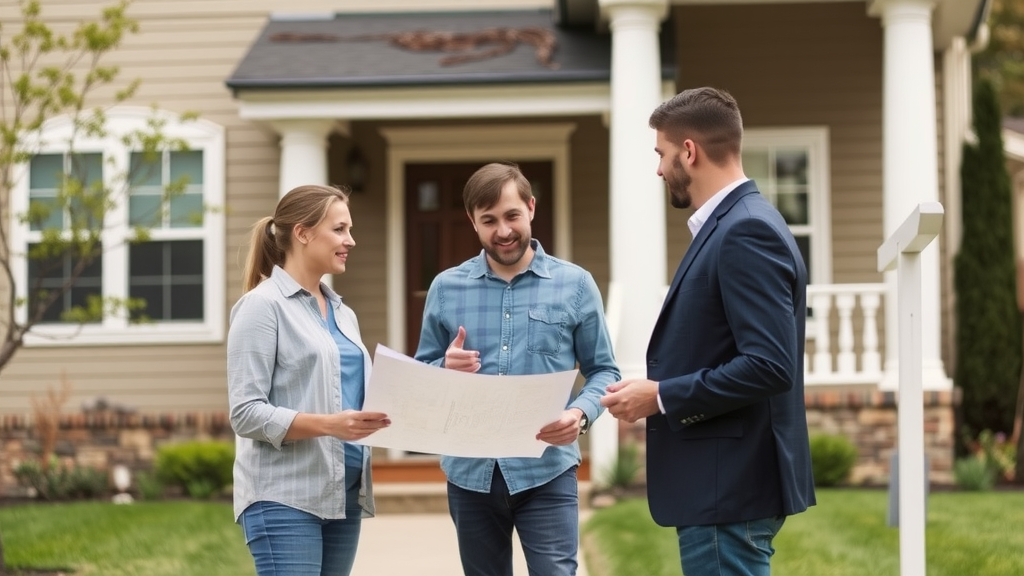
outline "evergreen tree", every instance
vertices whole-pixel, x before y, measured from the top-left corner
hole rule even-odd
[[[996,91],[987,79],[977,81],[974,98],[974,123],[977,142],[964,145],[961,169],[963,217],[963,239],[954,263],[956,299],[956,345],[957,353],[955,383],[963,390],[962,407],[963,422],[972,436],[985,429],[1009,433],[1012,428],[1022,357],[1021,320],[1016,301],[1016,269],[1013,244],[1011,183],[1006,169],[1001,132],[1001,114]]]

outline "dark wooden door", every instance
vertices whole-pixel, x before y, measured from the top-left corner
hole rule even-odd
[[[448,164],[407,164],[405,168],[406,262],[407,354],[414,355],[418,343],[426,294],[433,279],[439,272],[457,265],[479,253],[481,249],[480,241],[466,213],[462,197],[463,189],[468,178],[485,162]],[[553,231],[552,164],[548,162],[523,162],[518,165],[531,182],[536,202],[535,218],[532,223],[532,233],[550,254],[553,249]]]

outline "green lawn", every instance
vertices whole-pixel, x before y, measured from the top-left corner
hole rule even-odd
[[[0,522],[7,564],[13,568],[69,568],[78,576],[251,576],[254,571],[238,525],[232,522],[230,503],[182,501],[146,503],[119,506],[104,502],[24,505],[0,508]],[[817,507],[789,519],[776,541],[777,553],[773,561],[773,576],[896,576],[899,571],[898,531],[885,526],[887,495],[884,490],[829,490],[819,490]],[[1024,492],[943,492],[930,495],[927,539],[928,576],[1024,576]],[[589,576],[680,576],[675,531],[654,525],[643,499],[633,499],[594,512],[582,530]]]
[[[895,576],[899,574],[899,543],[897,530],[886,526],[887,494],[884,490],[818,489],[818,505],[802,514],[789,518],[775,542],[776,554],[773,560],[773,576]],[[929,496],[926,535],[928,576],[1024,576],[1024,492],[940,492]],[[590,576],[607,576],[633,574],[649,576],[680,576],[675,530],[654,525],[644,499],[631,499],[595,512],[583,528],[584,549]]]
[[[79,576],[253,576],[254,568],[240,529],[233,521],[231,503],[182,501],[178,502],[146,502],[123,506],[102,502],[85,502],[25,505],[0,508],[0,529],[8,568],[70,568]]]

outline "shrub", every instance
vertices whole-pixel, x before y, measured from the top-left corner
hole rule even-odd
[[[640,457],[639,450],[636,444],[620,444],[616,460],[603,472],[603,479],[604,485],[610,488],[628,488],[634,484],[639,473],[643,466]]]
[[[850,440],[843,435],[823,434],[818,434],[810,437],[810,445],[812,468],[815,484],[822,487],[834,486],[846,481],[857,459],[857,449]]]
[[[14,473],[19,484],[34,490],[37,497],[49,500],[63,500],[81,498],[95,498],[105,494],[110,490],[106,473],[92,468],[76,466],[70,468],[60,463],[54,456],[49,462],[49,466],[44,468],[40,462],[34,460],[21,463],[15,468]]]
[[[973,491],[986,491],[991,490],[995,482],[996,474],[990,465],[983,458],[976,456],[959,459],[954,463],[954,477],[956,485],[964,490]]]
[[[164,488],[164,484],[155,473],[147,472],[141,472],[136,475],[136,483],[140,496],[142,500],[151,501],[158,500],[163,497]]]
[[[1016,446],[1002,433],[994,433],[990,430],[983,430],[975,440],[965,440],[965,444],[971,453],[988,467],[995,481],[1003,480],[1014,481],[1016,461]]]
[[[234,445],[226,442],[208,441],[210,442],[189,442],[161,447],[158,451],[155,463],[156,477],[167,485],[179,486],[192,497],[207,497],[223,489],[232,483],[232,470],[234,458]]]

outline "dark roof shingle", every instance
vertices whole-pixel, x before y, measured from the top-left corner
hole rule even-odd
[[[537,83],[587,81],[608,81],[610,77],[611,35],[597,33],[591,28],[564,28],[554,24],[552,10],[531,11],[358,14],[337,14],[331,19],[304,19],[270,20],[226,83],[232,89],[271,89],[493,84],[498,83]],[[553,66],[544,66],[543,57],[534,46],[519,41],[509,53],[450,65],[442,63],[445,58],[490,50],[495,44],[482,45],[469,52],[418,51],[405,49],[392,40],[404,33],[479,33],[490,29],[540,29],[542,33],[553,35],[556,44],[550,59]],[[675,73],[670,39],[662,35],[662,76],[670,78]],[[287,35],[293,40],[280,40]]]

